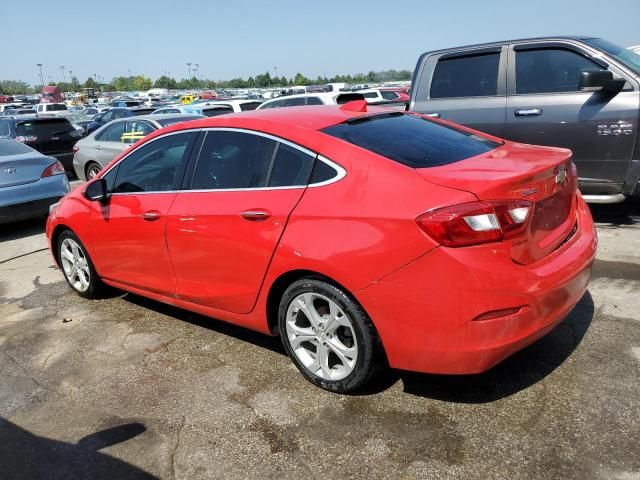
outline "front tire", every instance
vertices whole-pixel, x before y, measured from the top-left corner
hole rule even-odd
[[[323,389],[340,393],[347,393],[359,389],[367,383],[382,364],[382,347],[377,333],[369,317],[359,304],[348,294],[339,288],[320,279],[302,279],[291,284],[284,293],[280,303],[278,315],[280,335],[285,349],[293,362],[307,380]]]
[[[69,286],[81,296],[85,298],[92,299],[99,298],[99,294],[103,289],[103,284],[100,279],[88,254],[86,249],[78,237],[71,230],[66,230],[59,236],[57,248],[58,261],[65,278]]]

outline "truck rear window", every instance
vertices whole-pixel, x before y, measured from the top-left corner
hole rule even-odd
[[[336,137],[390,159],[413,168],[435,167],[452,163],[485,153],[498,147],[499,143],[448,126],[442,125],[420,116],[398,112],[393,113],[359,117],[322,129],[323,133]]]

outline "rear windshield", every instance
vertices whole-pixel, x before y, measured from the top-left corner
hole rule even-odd
[[[344,123],[327,127],[321,131],[410,167],[417,168],[434,167],[452,163],[493,150],[501,144],[418,116],[399,112],[394,113],[355,118]]]
[[[18,136],[22,136],[33,135],[41,137],[49,137],[56,133],[62,133],[74,130],[74,127],[65,119],[37,119],[39,120],[34,120],[18,123],[16,127],[16,132]]]
[[[31,148],[21,143],[11,140],[0,140],[0,156],[16,155],[28,153],[33,152]]]

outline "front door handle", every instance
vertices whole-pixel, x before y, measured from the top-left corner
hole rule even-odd
[[[425,116],[436,118],[440,118],[441,116],[442,115],[438,112],[433,112],[429,113],[426,113]]]
[[[531,108],[527,109],[516,109],[514,112],[515,116],[537,116],[542,114],[543,110],[540,108]]]
[[[160,212],[158,211],[153,210],[143,213],[142,216],[143,220],[148,221],[154,221],[158,220],[161,216]]]
[[[252,221],[261,221],[265,220],[271,216],[270,212],[266,210],[257,209],[255,210],[250,210],[244,211],[240,214],[244,219]]]

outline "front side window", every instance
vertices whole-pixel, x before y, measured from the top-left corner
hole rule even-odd
[[[495,52],[440,59],[437,64],[432,79],[430,94],[430,98],[472,97],[497,95],[497,82],[500,54]]]
[[[516,94],[576,92],[580,90],[579,84],[582,70],[604,70],[601,66],[575,51],[561,48],[540,48],[542,49],[520,50],[516,51]]]
[[[151,141],[137,149],[121,161],[117,166],[118,170],[114,184],[113,193],[163,192],[173,190],[175,187],[177,174],[188,150],[189,145],[197,134],[193,132],[186,132],[177,134],[167,135]]]
[[[214,189],[252,188],[265,187],[269,169],[277,143],[271,139],[256,135],[241,132],[225,131],[208,131],[203,143],[194,174],[191,189]]]

